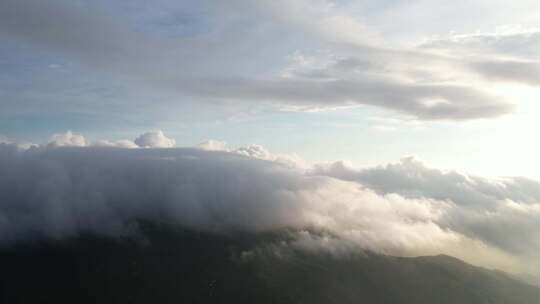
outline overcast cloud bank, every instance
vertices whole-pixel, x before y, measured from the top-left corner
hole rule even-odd
[[[297,238],[289,245],[308,250],[326,250],[338,256],[354,250],[370,250],[387,254],[409,256],[445,253],[476,264],[515,271],[538,272],[538,255],[540,244],[534,233],[540,229],[540,183],[523,178],[489,179],[429,168],[415,159],[407,158],[398,163],[374,168],[354,169],[340,163],[302,167],[270,153],[259,145],[223,151],[225,144],[212,142],[210,151],[198,148],[137,149],[99,144],[77,147],[85,138],[72,132],[52,137],[63,143],[72,143],[72,148],[57,143],[23,149],[8,143],[0,144],[0,243],[7,244],[22,240],[41,238],[63,238],[87,231],[113,236],[136,234],[136,219],[154,220],[217,233],[233,233],[237,231],[258,232],[286,228],[298,230]],[[327,237],[311,234],[312,229],[329,232]],[[75,140],[65,139],[68,135],[75,136]]]

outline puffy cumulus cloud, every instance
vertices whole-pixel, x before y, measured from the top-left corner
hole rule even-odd
[[[149,148],[170,148],[175,146],[176,142],[174,139],[166,137],[161,130],[147,132],[143,134],[136,138],[134,142],[140,147]]]
[[[88,143],[84,136],[79,134],[76,134],[71,131],[67,131],[66,133],[60,133],[52,135],[48,143],[48,146],[53,147],[61,147],[68,146],[83,147],[87,145]]]
[[[170,138],[166,137],[162,131],[158,130],[159,131],[151,131],[140,135],[134,141],[126,139],[114,140],[100,140],[92,141],[88,140],[81,134],[77,134],[69,131],[62,133],[53,134],[48,142],[46,146],[50,148],[57,147],[65,147],[69,146],[76,147],[85,147],[89,146],[106,147],[131,148],[136,148],[140,147],[147,148],[169,148],[175,146],[175,140]],[[21,148],[28,148],[37,145],[31,144],[20,145]],[[9,141],[5,141],[6,143],[10,143]]]
[[[252,144],[254,145],[250,145],[236,149],[234,152],[243,155],[250,157],[266,160],[272,160],[276,157],[272,154],[266,149],[260,145]]]
[[[59,147],[52,149],[19,150],[14,145],[2,144],[0,151],[0,243],[29,238],[65,238],[87,230],[112,236],[133,233],[138,219],[154,220],[217,233],[242,231],[257,232],[288,228],[297,231],[287,245],[308,250],[325,251],[337,256],[346,255],[359,250],[372,250],[381,253],[408,256],[445,253],[482,265],[517,270],[523,255],[502,243],[497,243],[488,237],[497,225],[512,223],[520,228],[505,232],[509,235],[518,229],[522,232],[538,228],[533,224],[540,208],[535,205],[507,199],[496,208],[475,209],[464,202],[462,208],[442,195],[438,197],[416,193],[375,187],[375,183],[358,183],[354,171],[351,178],[333,178],[328,170],[315,172],[297,169],[272,160],[258,159],[272,157],[258,148],[244,149],[244,153],[185,148],[165,149],[129,149],[105,147]],[[536,245],[513,239],[524,250],[528,245],[532,250]],[[529,189],[535,185],[520,184],[517,189]],[[494,216],[486,217],[488,210]],[[481,190],[489,194],[493,190]]]
[[[212,151],[227,151],[226,145],[227,146],[226,142],[215,140],[210,139],[200,143],[195,147],[205,150]]]

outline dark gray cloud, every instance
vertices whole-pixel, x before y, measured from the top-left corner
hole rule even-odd
[[[86,230],[115,235],[129,233],[129,222],[138,218],[172,222],[191,227],[213,231],[232,229],[269,229],[301,221],[295,203],[295,192],[303,188],[317,187],[317,179],[305,180],[271,163],[249,159],[232,153],[207,152],[197,149],[169,149],[75,148],[39,148],[22,151],[11,145],[2,144],[0,148],[0,161],[2,169],[0,176],[0,239],[4,241],[24,237],[65,237]]]

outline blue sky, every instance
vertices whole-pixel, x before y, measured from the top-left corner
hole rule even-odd
[[[222,140],[234,147],[255,143],[277,152],[297,155],[311,162],[347,160],[359,166],[393,162],[404,156],[414,155],[433,165],[487,175],[520,175],[540,178],[540,173],[533,165],[540,150],[540,145],[535,143],[540,79],[540,17],[534,1],[452,1],[357,1],[300,0],[296,1],[117,1],[7,0],[0,3],[0,134],[13,142],[46,142],[52,134],[71,130],[90,139],[132,139],[149,130],[162,130],[180,146],[191,146],[208,139]]]

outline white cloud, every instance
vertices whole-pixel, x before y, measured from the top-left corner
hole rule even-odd
[[[73,133],[72,131],[66,131],[68,132],[64,133],[53,134],[50,139],[47,146],[56,147],[71,146],[78,147],[82,147],[87,146],[87,142],[83,135]]]
[[[480,56],[484,57],[488,56],[509,57],[527,59],[531,60],[540,59],[538,51],[540,50],[540,28],[525,28],[521,26],[503,26],[498,28],[493,32],[479,32],[459,34],[457,33],[452,33],[448,35],[441,35],[429,38],[421,44],[422,48],[444,51],[455,54],[460,51],[464,55],[473,56]]]
[[[132,141],[127,139],[123,139],[121,140],[112,141],[106,140],[99,140],[93,143],[94,146],[112,147],[129,148],[135,148],[140,147]]]
[[[85,147],[89,146],[106,147],[135,148],[140,146],[131,141],[126,139],[112,141],[106,140],[89,141],[81,134],[77,134],[70,131],[66,131],[68,132],[53,134],[46,145],[49,147]],[[173,146],[175,141],[165,137],[161,131],[149,132],[142,135],[137,139],[144,137],[143,142],[147,144],[155,144],[151,147],[165,147],[172,142]],[[23,148],[28,148],[38,145],[32,144],[27,144],[23,145],[19,145]]]
[[[509,254],[516,256],[518,260],[527,261],[529,267],[536,272],[540,272],[540,264],[536,252],[540,252],[540,242],[532,231],[540,230],[540,217],[537,211],[540,200],[540,182],[520,177],[508,178],[490,179],[452,171],[446,171],[430,168],[414,158],[403,158],[399,163],[363,169],[354,169],[340,161],[329,165],[317,165],[311,174],[329,176],[344,180],[351,181],[372,189],[381,195],[397,194],[410,199],[430,199],[446,203],[443,214],[434,221],[441,229],[447,229],[474,240],[478,240]]]
[[[135,139],[134,142],[136,144],[140,147],[149,148],[170,148],[175,146],[176,142],[174,139],[166,137],[161,129],[156,131],[146,132]]]
[[[220,151],[229,152],[256,159],[271,161],[293,168],[299,169],[308,167],[307,163],[303,159],[296,155],[280,154],[273,153],[269,151],[261,145],[253,144],[244,146],[234,149],[228,149],[226,142],[215,140],[208,140],[196,145],[197,148],[209,151]]]
[[[467,68],[472,72],[490,81],[507,82],[512,82],[536,86],[540,85],[540,58],[539,54],[540,48],[540,28],[524,28],[519,26],[498,27],[495,32],[478,32],[472,33],[443,35],[430,38],[420,45],[420,48],[441,53],[459,60]]]
[[[235,153],[254,158],[266,160],[272,160],[275,158],[274,157],[270,152],[260,145],[252,144],[254,145],[250,145],[243,147],[241,147],[233,151],[235,152]]]
[[[273,161],[280,164],[294,168],[300,169],[301,168],[307,168],[308,166],[306,162],[303,159],[296,155],[280,154],[276,154],[272,153],[262,146],[255,144],[239,147],[231,152],[253,158],[262,160]]]
[[[200,143],[197,146],[197,148],[210,151],[227,151],[226,144],[227,146],[226,142],[215,140],[210,139]]]

